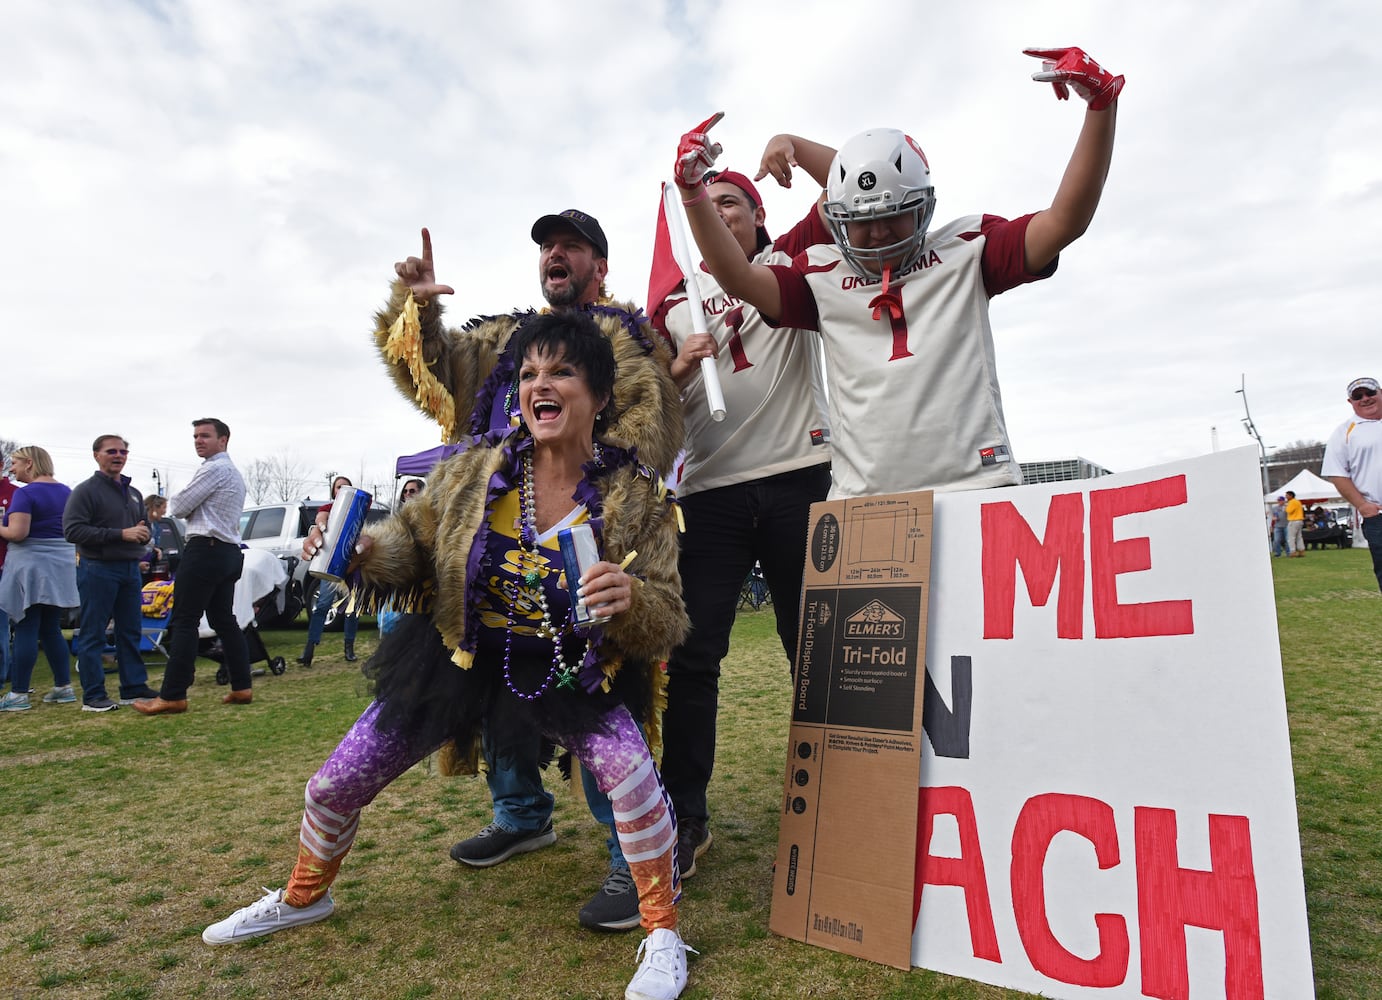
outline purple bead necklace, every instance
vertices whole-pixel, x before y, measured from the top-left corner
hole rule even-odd
[[[503,672],[505,683],[509,691],[520,699],[531,702],[543,696],[555,680],[559,689],[575,687],[576,670],[564,662],[563,653],[562,630],[554,627],[539,569],[548,563],[537,543],[534,478],[532,467],[532,452],[528,451],[523,454],[519,486],[520,502],[519,546],[520,560],[519,568],[524,583],[530,592],[535,591],[542,618],[538,631],[539,638],[551,639],[553,646],[552,664],[542,684],[533,692],[523,692],[514,685],[511,674],[511,657],[512,637],[516,624],[511,601],[508,609]]]

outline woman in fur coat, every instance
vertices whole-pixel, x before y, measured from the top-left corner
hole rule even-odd
[[[325,919],[335,909],[329,889],[354,838],[361,809],[389,783],[449,739],[468,746],[490,706],[502,699],[518,703],[525,724],[573,752],[614,802],[618,837],[637,885],[641,923],[649,935],[640,946],[641,963],[625,994],[630,998],[675,999],[686,985],[686,947],[677,932],[676,822],[638,722],[643,721],[654,740],[665,685],[658,665],[688,629],[677,570],[677,510],[662,481],[615,438],[601,433],[602,416],[613,406],[614,355],[606,338],[592,335],[590,318],[576,312],[539,316],[514,333],[522,423],[515,429],[490,435],[437,467],[425,492],[388,521],[364,534],[358,547],[356,597],[367,606],[387,598],[430,608],[380,640],[378,696],[307,786],[298,860],[287,885],[205,929],[207,944],[230,943]],[[598,540],[602,558],[577,578],[567,578],[557,540],[560,529],[588,523]],[[589,625],[574,625],[573,602],[596,616]]]

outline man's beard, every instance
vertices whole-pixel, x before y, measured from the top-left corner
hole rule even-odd
[[[568,271],[568,278],[565,288],[555,291],[549,291],[547,283],[544,279],[543,288],[544,297],[552,308],[569,308],[580,303],[585,291],[589,284],[590,278],[579,278]]]

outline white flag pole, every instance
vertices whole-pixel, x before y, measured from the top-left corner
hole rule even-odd
[[[688,226],[676,183],[663,183],[664,210],[674,257],[685,278],[685,284],[694,332],[698,334],[708,333],[703,303],[696,280],[697,265],[689,250]],[[707,400],[713,421],[723,421],[727,413],[715,357],[701,358],[701,371],[706,389]]]

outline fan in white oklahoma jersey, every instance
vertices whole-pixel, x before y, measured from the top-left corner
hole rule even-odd
[[[825,498],[831,481],[817,333],[769,328],[753,307],[726,295],[704,271],[695,278],[705,306],[708,334],[695,334],[679,269],[663,267],[664,254],[656,254],[648,298],[653,325],[667,336],[677,354],[670,371],[683,390],[685,410],[685,469],[678,490],[686,525],[679,560],[683,597],[693,628],[669,658],[661,772],[678,820],[678,855],[682,879],[695,875],[697,859],[711,844],[707,792],[714,765],[720,668],[728,650],[741,586],[757,561],[772,595],[778,633],[789,663],[795,659],[803,558],[811,503]],[[811,245],[831,239],[816,202],[802,221],[773,243],[763,225],[764,211],[758,189],[745,174],[727,171],[708,175],[692,199],[711,203],[745,259],[786,264]],[[790,165],[797,164],[822,183],[835,150],[789,136],[777,136],[768,145],[759,174],[790,182]],[[725,420],[712,420],[699,361],[715,356],[725,402]]]
[[[726,291],[754,305],[771,323],[821,331],[827,357],[833,456],[832,497],[926,489],[955,490],[1020,483],[1004,423],[988,314],[989,297],[1054,272],[1059,252],[1084,233],[1096,210],[1111,159],[1117,102],[1123,84],[1077,48],[1024,50],[1044,61],[1034,80],[1052,83],[1063,100],[1073,88],[1088,104],[1084,125],[1050,208],[1012,221],[988,215],[968,216],[928,232],[935,201],[928,163],[918,143],[895,129],[871,129],[842,146],[831,166],[824,209],[835,244],[810,249],[785,267],[747,262],[707,204],[690,205],[687,216],[708,268]],[[684,194],[689,194],[720,152],[699,127],[681,138],[675,174]]]

